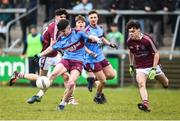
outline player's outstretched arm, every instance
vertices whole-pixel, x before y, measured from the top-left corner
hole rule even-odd
[[[118,46],[116,44],[112,43],[109,42],[106,38],[102,37],[102,41],[104,44],[109,46],[109,47],[118,49]]]
[[[49,46],[48,48],[39,54],[40,57],[44,56],[48,54],[53,51],[53,50],[52,46]]]
[[[96,58],[97,56],[97,54],[92,51],[85,46],[85,49],[86,53],[87,53],[93,57]]]
[[[155,52],[154,57],[153,64],[153,68],[156,68],[158,64],[160,56],[159,58],[159,52]]]
[[[98,42],[96,43],[102,44],[102,43],[101,39],[96,36],[90,35],[89,34],[88,39],[91,40],[93,42]]]
[[[135,69],[133,64],[134,62],[134,56],[130,51],[130,49],[128,54],[129,58],[129,72],[131,76],[134,76],[135,74]]]

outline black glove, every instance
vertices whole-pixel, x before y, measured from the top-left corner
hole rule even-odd
[[[113,48],[118,49],[118,46],[115,44],[111,43],[110,42],[109,47]]]
[[[42,57],[38,54],[35,54],[33,58],[34,61],[38,63],[40,58]]]

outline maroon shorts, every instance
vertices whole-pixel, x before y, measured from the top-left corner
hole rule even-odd
[[[92,63],[87,63],[85,67],[86,71],[91,72],[97,72],[102,70],[102,69],[110,64],[110,63],[105,59],[101,61],[96,63],[90,64]]]
[[[63,59],[59,62],[62,63],[69,73],[70,72],[73,70],[78,70],[81,74],[82,70],[83,64],[81,61],[75,60],[73,60]]]

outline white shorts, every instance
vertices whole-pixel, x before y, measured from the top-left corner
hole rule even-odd
[[[141,73],[145,73],[147,76],[152,68],[144,68],[142,69],[136,69],[136,73],[141,72]],[[156,71],[156,75],[159,75],[163,73],[160,66],[158,65],[157,64]]]
[[[58,65],[57,64],[59,61],[60,63],[61,57],[58,53],[57,56],[53,57],[43,57],[39,59],[39,67],[43,69],[43,70],[47,70],[52,66]]]

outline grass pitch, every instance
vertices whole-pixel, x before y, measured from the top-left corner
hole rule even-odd
[[[136,120],[154,120],[154,119],[158,120],[173,119],[175,120],[180,119],[180,90],[175,90],[153,89],[148,89],[149,94],[149,98],[152,111],[148,113],[138,110],[137,105],[140,101],[139,94],[137,88],[132,87],[128,88],[114,88],[116,89],[109,88],[105,88],[104,92],[105,92],[108,102],[108,103],[101,105],[96,104],[92,101],[95,94],[95,89],[92,93],[88,92],[86,88],[81,88],[79,87],[76,89],[75,96],[78,100],[80,104],[75,106],[71,105],[67,105],[64,111],[58,111],[57,106],[59,103],[63,93],[64,89],[62,88],[50,88],[40,103],[36,103],[31,105],[26,103],[27,99],[35,94],[39,90],[35,88],[19,87],[0,87],[0,120],[60,120],[129,120],[133,119]]]

